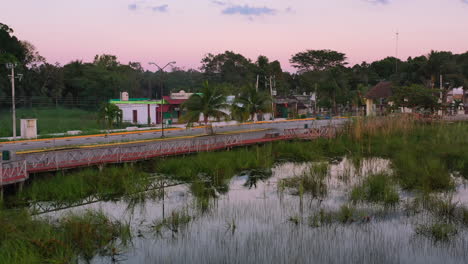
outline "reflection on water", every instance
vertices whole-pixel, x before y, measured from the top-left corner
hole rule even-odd
[[[71,210],[99,209],[116,218],[130,221],[135,232],[134,245],[121,259],[121,263],[442,263],[468,263],[468,238],[465,231],[448,243],[435,243],[430,239],[414,235],[414,226],[421,218],[417,216],[408,216],[402,212],[401,208],[385,209],[377,205],[359,205],[359,209],[365,212],[368,221],[357,221],[345,224],[337,223],[319,227],[312,227],[304,221],[297,225],[287,220],[293,216],[299,219],[307,219],[322,209],[334,210],[349,202],[349,191],[352,186],[359,183],[369,173],[391,172],[388,160],[378,159],[368,159],[356,161],[344,159],[330,164],[327,180],[328,195],[320,201],[306,195],[301,198],[288,192],[279,191],[277,184],[281,179],[299,175],[308,170],[311,164],[304,163],[300,164],[288,163],[278,165],[272,169],[272,176],[268,178],[245,175],[232,178],[229,187],[229,191],[215,199],[209,199],[208,210],[200,211],[196,205],[196,199],[191,193],[190,185],[182,185],[166,188],[164,200],[149,200],[129,211],[125,202],[103,202],[76,208]],[[151,226],[156,221],[171,217],[171,212],[187,212],[190,216],[190,221],[176,233],[168,229],[155,233]],[[465,204],[468,200],[468,192],[461,184],[454,198]],[[93,263],[108,263],[110,259],[95,257]],[[65,211],[53,213],[56,217]]]

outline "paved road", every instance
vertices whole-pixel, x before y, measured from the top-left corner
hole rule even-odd
[[[116,135],[102,136],[87,136],[63,138],[36,140],[13,143],[0,143],[0,150],[9,150],[15,152],[42,149],[64,147],[68,147],[80,145],[86,145],[125,142],[159,138],[161,135],[161,131],[154,131],[148,132],[143,131],[129,134],[116,133]],[[333,124],[333,125],[345,123],[347,119],[335,119],[331,120],[304,120],[280,122],[257,124],[239,125],[219,127],[214,127],[215,133],[242,133],[247,137],[257,136],[259,128],[265,130],[259,133],[266,134],[267,130],[284,131],[284,129],[303,128],[306,124],[310,127],[318,127]],[[189,129],[185,129],[165,131],[168,140],[171,140],[171,137],[177,137],[203,135],[205,132],[205,128],[193,128]],[[254,129],[257,132],[247,132]]]

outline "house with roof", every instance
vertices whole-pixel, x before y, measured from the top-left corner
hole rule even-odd
[[[370,89],[365,96],[366,104],[366,115],[369,116],[381,115],[381,114],[385,113],[388,108],[392,104],[390,100],[393,94],[393,86],[392,82],[382,81]]]
[[[159,100],[151,100],[147,98],[129,98],[128,92],[122,92],[119,99],[111,99],[110,103],[117,105],[122,111],[123,117],[123,122],[134,123],[132,124],[141,125],[154,124],[158,123],[160,115],[158,115],[159,111],[159,106],[162,102]]]

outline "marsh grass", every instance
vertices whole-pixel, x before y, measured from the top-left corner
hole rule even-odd
[[[22,193],[18,193],[20,201],[29,202],[76,202],[84,199],[92,195],[96,196],[101,199],[107,200],[144,191],[146,190],[153,180],[149,174],[142,171],[135,166],[125,165],[119,166],[106,167],[102,170],[91,168],[81,170],[65,174],[58,172],[54,175],[42,177],[33,180],[30,185],[26,186]]]
[[[322,208],[316,213],[308,217],[308,224],[310,227],[317,228],[327,226],[334,224],[349,224],[358,222],[361,223],[369,223],[371,218],[368,212],[358,209],[352,205],[347,204],[343,204],[339,209],[334,211],[330,210],[326,210]]]
[[[193,219],[193,217],[189,215],[188,211],[189,210],[185,209],[181,211],[172,211],[172,213],[167,217],[163,219],[159,220],[154,220],[151,226],[152,231],[160,235],[166,230],[168,230],[172,232],[173,233],[177,233],[187,226]]]
[[[415,190],[428,193],[453,190],[455,185],[451,176],[452,172],[456,171],[466,178],[468,174],[468,155],[464,149],[468,142],[468,123],[441,123],[423,124],[418,122],[408,115],[397,115],[379,118],[355,119],[337,141],[343,141],[351,156],[380,157],[390,159],[397,183],[404,189]],[[330,143],[328,147],[333,148],[335,143]]]
[[[67,215],[58,221],[36,218],[32,218],[28,212],[24,211],[4,211],[0,211],[0,223],[2,227],[0,230],[0,263],[76,263],[80,259],[87,261],[91,259],[98,253],[102,255],[111,256],[118,254],[124,250],[130,244],[132,239],[129,225],[106,217],[102,212],[92,211],[88,211],[83,214],[71,214]]]
[[[314,198],[322,198],[327,195],[328,191],[326,180],[328,176],[328,163],[321,162],[316,164],[311,165],[308,170],[307,170],[300,175],[288,178],[281,179],[278,184],[278,187],[280,191],[287,189],[293,190],[293,194],[302,196],[304,194],[310,194]]]
[[[436,242],[447,242],[449,241],[458,234],[458,231],[455,225],[448,223],[433,223],[435,224],[418,225],[416,228],[416,234],[424,236],[429,238],[435,241]]]
[[[356,186],[352,189],[350,194],[350,198],[354,203],[361,202],[380,203],[386,206],[394,206],[399,203],[399,195],[396,188],[395,184],[392,179],[390,175],[385,174],[381,173],[382,174],[375,174],[367,176],[364,180],[360,185]]]

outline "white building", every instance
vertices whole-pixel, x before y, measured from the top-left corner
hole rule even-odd
[[[129,98],[128,93],[124,92],[121,96],[121,99],[114,99],[109,102],[116,105],[121,109],[123,113],[123,122],[126,122],[141,125],[145,125],[149,124],[152,125],[156,124],[160,117],[157,113],[158,113],[158,108],[161,101],[157,101],[151,100],[144,98]]]

